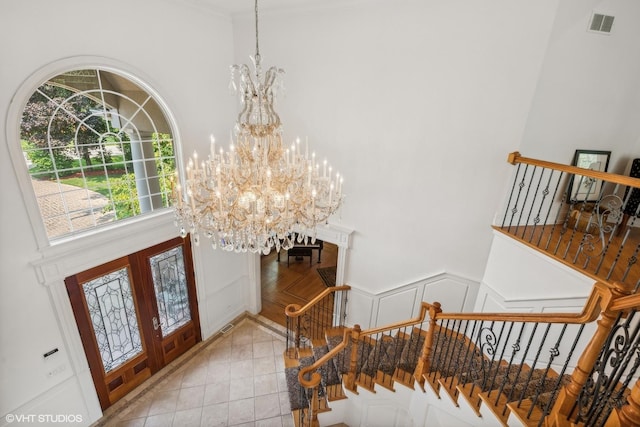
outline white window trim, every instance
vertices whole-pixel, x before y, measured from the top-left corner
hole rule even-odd
[[[11,100],[6,118],[5,129],[8,149],[29,218],[38,249],[46,257],[50,255],[55,256],[60,251],[64,253],[69,245],[74,251],[79,246],[99,244],[101,239],[112,240],[111,234],[120,234],[114,230],[120,228],[126,229],[128,225],[139,224],[153,217],[164,217],[171,222],[174,214],[169,210],[152,213],[119,221],[95,229],[91,229],[66,238],[62,237],[51,241],[48,236],[40,212],[39,206],[31,184],[31,177],[25,163],[20,143],[20,123],[22,114],[28,100],[35,90],[45,81],[55,76],[72,69],[96,68],[122,75],[138,85],[150,94],[162,109],[172,132],[176,167],[181,175],[182,160],[180,138],[177,125],[165,101],[149,83],[151,79],[143,73],[129,66],[111,58],[91,56],[78,56],[63,59],[47,64],[36,71],[23,81]],[[154,221],[150,221],[150,226],[157,225]]]

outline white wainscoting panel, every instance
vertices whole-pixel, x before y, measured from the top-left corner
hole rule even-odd
[[[349,301],[347,315],[347,325],[359,324],[363,329],[382,326],[399,321],[407,320],[418,315],[422,301],[431,302],[441,302],[443,309],[449,312],[470,311],[474,305],[479,286],[477,282],[449,273],[440,273],[433,276],[405,285],[401,285],[396,288],[375,294],[370,293],[351,284],[352,289],[349,293]]]
[[[417,300],[418,294],[418,290],[416,286],[411,288],[402,290],[398,292],[388,293],[378,298],[377,307],[374,326],[378,327],[405,320],[414,317],[416,314],[415,306],[421,302]]]
[[[347,318],[347,323],[351,326],[358,324],[362,329],[371,328],[371,320],[374,301],[374,296],[353,287],[348,293]]]
[[[440,302],[443,312],[458,312],[471,311],[475,302],[478,286],[470,280],[449,275],[446,277],[439,278],[425,283],[422,297],[422,301],[429,302]]]

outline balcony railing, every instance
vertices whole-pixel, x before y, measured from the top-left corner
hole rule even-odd
[[[640,284],[640,267],[636,264],[640,250],[639,205],[634,199],[640,190],[640,179],[611,173],[602,172],[522,157],[516,152],[509,155],[509,162],[516,167],[510,191],[503,212],[494,225],[495,229],[520,240],[529,246],[541,251],[563,263],[588,275],[596,280],[612,283],[618,281],[634,286]]]

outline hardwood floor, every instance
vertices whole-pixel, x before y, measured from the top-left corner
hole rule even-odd
[[[298,260],[291,258],[289,266],[287,266],[287,254],[286,250],[281,250],[281,261],[277,263],[277,253],[274,248],[270,254],[261,256],[261,278],[262,308],[261,315],[281,325],[286,326],[286,321],[284,312],[286,305],[294,303],[304,305],[327,287],[316,270],[320,268],[337,266],[337,255],[338,249],[336,245],[324,242],[320,263],[318,263],[317,250],[313,252],[310,266],[309,257]]]

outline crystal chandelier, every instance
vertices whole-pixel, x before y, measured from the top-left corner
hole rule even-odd
[[[274,107],[277,90],[281,87],[282,69],[270,67],[263,76],[258,41],[258,4],[255,0],[256,52],[253,61],[254,74],[247,65],[232,65],[230,90],[240,96],[242,108],[239,114],[228,151],[216,150],[215,139],[211,137],[210,152],[205,160],[200,160],[195,151],[186,168],[185,186],[176,185],[173,193],[176,223],[183,237],[190,233],[196,246],[203,236],[209,238],[214,249],[218,247],[228,251],[269,253],[272,247],[290,249],[296,241],[315,241],[317,224],[323,222],[338,209],[343,199],[342,188],[343,179],[338,172],[334,175],[326,160],[319,164],[314,153],[309,155],[308,143],[302,149],[299,138],[289,148],[283,143],[281,121]]]

